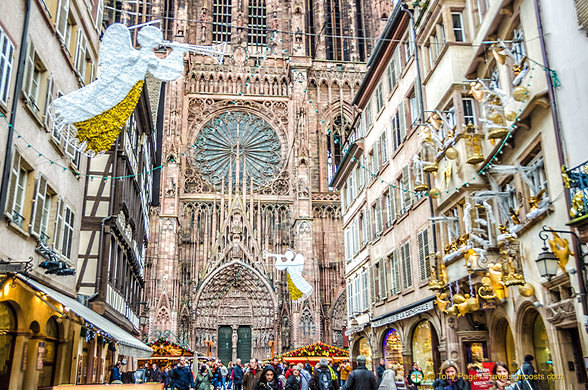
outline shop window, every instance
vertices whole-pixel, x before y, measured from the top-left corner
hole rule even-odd
[[[533,342],[534,354],[537,372],[546,378],[550,375],[553,375],[554,371],[552,356],[545,325],[540,315],[538,314],[535,319],[533,325]],[[539,381],[539,388],[542,390],[551,390],[555,389],[555,384],[553,380],[548,381],[548,380]]]
[[[372,366],[372,352],[368,339],[364,337],[359,340],[359,354],[360,354],[366,357],[366,368],[367,366],[370,370]]]
[[[12,74],[14,55],[14,46],[11,41],[0,27],[0,102],[7,104],[11,78]]]
[[[11,307],[4,303],[0,303],[0,380],[3,385],[4,386],[8,387],[11,379],[11,370],[13,359],[15,336],[14,332],[17,326],[16,317]]]
[[[395,373],[396,378],[404,378],[404,360],[402,354],[403,347],[402,346],[402,341],[396,329],[390,329],[387,333],[384,342],[384,360],[385,358],[387,367],[391,366]]]
[[[466,342],[462,345],[464,345],[467,361],[467,364],[475,364],[488,361],[488,356],[486,342]]]
[[[413,333],[412,340],[412,354],[413,362],[417,363],[424,375],[425,380],[422,383],[422,385],[431,385],[435,376],[435,372],[436,360],[434,352],[438,347],[438,342],[430,321],[424,320],[417,325]]]
[[[44,348],[43,359],[43,366],[42,370],[39,374],[39,387],[54,385],[55,370],[56,366],[56,356],[59,337],[58,324],[54,317],[51,317],[46,324],[46,339],[39,344]]]

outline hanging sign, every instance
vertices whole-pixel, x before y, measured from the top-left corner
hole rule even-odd
[[[494,367],[495,363],[493,362],[484,362],[476,364],[476,367],[471,367],[468,371],[470,386],[471,390],[488,390],[493,388],[492,377],[492,371]]]

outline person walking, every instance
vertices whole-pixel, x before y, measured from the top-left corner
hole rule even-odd
[[[262,374],[262,370],[259,366],[256,358],[252,358],[249,363],[249,368],[243,377],[243,390],[255,390],[256,386],[260,379]]]
[[[309,387],[311,378],[311,374],[307,371],[302,363],[300,363],[296,366],[298,367],[300,371],[301,381],[301,390],[309,390]]]
[[[210,390],[211,386],[211,380],[213,376],[213,375],[208,365],[204,364],[200,369],[198,374],[196,378],[196,382],[195,386],[197,390]]]
[[[285,389],[286,390],[301,390],[302,382],[302,380],[300,370],[300,366],[296,365],[292,367],[292,375],[290,375],[286,382]]]
[[[413,390],[417,390],[420,383],[416,383],[412,381],[411,375],[414,371],[418,371],[422,373],[422,371],[417,362],[413,362],[412,366],[411,367],[408,372],[408,377],[407,375],[406,381],[408,385],[408,389]]]
[[[470,390],[470,385],[468,381],[459,376],[459,371],[456,365],[453,361],[448,360],[443,363],[440,368],[441,375],[433,381],[433,390]]]
[[[242,390],[243,384],[243,374],[244,376],[243,368],[241,364],[241,359],[237,359],[235,365],[233,369],[232,377],[233,385],[233,390]]]
[[[319,362],[316,366],[309,385],[310,390],[339,390],[340,387],[336,377],[332,371],[332,369],[328,364],[328,360],[325,358],[321,358]]]
[[[344,390],[377,390],[378,386],[377,381],[375,375],[371,371],[367,369],[366,364],[366,357],[363,355],[358,355],[356,360],[357,364],[356,369],[351,372],[345,383]]]
[[[255,390],[282,390],[280,383],[278,380],[273,367],[271,364],[266,365],[261,373],[260,378],[256,385]]]
[[[276,357],[275,356],[272,360],[271,365],[273,367],[276,377],[277,377],[283,374],[283,372],[282,368],[279,363],[279,359]]]
[[[169,366],[166,366],[162,372],[161,379],[161,383],[165,384],[164,385],[164,389],[166,390],[171,387],[170,368]]]
[[[386,371],[385,362],[385,360],[380,358],[378,367],[376,369],[377,377],[378,381],[378,385],[380,385],[383,379],[384,372]]]
[[[351,371],[351,366],[349,361],[346,361],[341,364],[340,369],[340,382],[341,386],[344,386],[347,379]]]
[[[379,386],[378,390],[397,390],[395,372],[393,368],[392,367],[392,363],[390,363],[388,369],[385,370],[382,376],[382,380]]]
[[[110,383],[122,383],[122,375],[121,371],[122,363],[118,360],[115,365],[113,367],[111,371]]]
[[[173,372],[171,376],[173,380],[173,389],[185,390],[194,389],[194,381],[192,372],[190,368],[186,362],[185,357],[180,357],[179,362],[177,367],[173,369]]]
[[[161,379],[162,373],[159,367],[155,362],[154,364],[153,362],[151,370],[150,368],[149,382],[153,382],[160,383]]]
[[[520,368],[517,371],[514,376],[518,390],[537,390],[538,388],[536,378],[537,372],[534,367],[532,363],[534,359],[533,355],[528,354],[524,356],[524,361]]]
[[[224,366],[222,362],[221,361],[219,368],[218,368],[220,375],[220,386],[222,390],[227,390],[227,385],[228,369]]]

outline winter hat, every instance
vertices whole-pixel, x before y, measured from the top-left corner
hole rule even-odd
[[[361,365],[365,365],[367,360],[366,361],[366,357],[363,355],[358,355],[356,359],[358,364]]]
[[[319,362],[320,362],[321,367],[327,367],[328,365],[328,360],[325,358],[321,358]]]

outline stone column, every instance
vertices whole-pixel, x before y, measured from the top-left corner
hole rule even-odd
[[[232,361],[235,362],[237,358],[238,335],[237,331],[238,329],[238,325],[232,325],[232,332],[233,330],[232,337]]]
[[[14,343],[13,360],[11,370],[9,390],[16,390],[24,388],[23,381],[24,377],[23,366],[24,359],[28,359],[28,345],[31,333],[27,331],[17,332]]]

